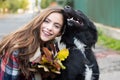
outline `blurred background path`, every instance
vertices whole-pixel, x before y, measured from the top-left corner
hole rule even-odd
[[[29,21],[33,18],[32,14],[28,13],[24,14],[10,14],[0,15],[0,34],[1,36],[5,34],[7,34],[17,29]]]
[[[100,76],[100,80],[120,80],[119,78],[120,74],[120,54],[119,56],[118,52],[114,51],[104,48],[101,46],[97,45],[95,49],[94,50],[95,54],[97,58],[98,63],[100,68],[100,74],[101,72]],[[32,14],[20,14],[14,15],[10,14],[12,15],[0,15],[0,39],[5,35],[17,29],[32,19],[34,15]]]
[[[107,49],[101,46],[99,46],[97,45],[94,51],[97,58],[98,63],[100,68],[100,80],[120,80],[119,77],[120,79],[120,54],[119,56],[120,52],[119,54],[118,52]]]

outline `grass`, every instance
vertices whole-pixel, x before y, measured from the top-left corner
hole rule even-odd
[[[108,36],[104,34],[103,33],[102,31],[98,31],[98,43],[96,44],[100,45],[104,45],[103,46],[113,50],[120,51],[120,40],[115,39]]]

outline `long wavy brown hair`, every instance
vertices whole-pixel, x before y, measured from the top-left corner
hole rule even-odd
[[[62,8],[58,7],[53,7],[55,8],[51,7],[53,8],[48,8],[43,11],[31,21],[27,24],[16,31],[6,36],[1,40],[0,45],[0,56],[4,55],[4,52],[7,52],[5,51],[9,52],[9,57],[11,53],[16,50],[20,50],[19,53],[18,57],[20,64],[19,62],[20,69],[24,75],[28,77],[30,74],[29,75],[30,71],[29,68],[30,68],[28,64],[29,62],[29,57],[28,55],[34,54],[40,45],[40,36],[39,36],[40,34],[39,33],[41,25],[47,16],[48,16],[52,13],[57,12],[63,14],[64,22],[63,20],[64,24],[62,25],[65,26],[66,22],[66,20],[64,12]],[[63,27],[61,31],[62,33],[64,29],[64,27]]]

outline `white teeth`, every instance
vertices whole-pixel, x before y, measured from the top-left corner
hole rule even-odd
[[[79,21],[75,21],[78,23],[79,23]]]
[[[68,20],[73,20],[77,22],[78,23],[80,22],[78,21],[73,19],[73,17],[69,19],[66,20],[70,21]]]
[[[43,31],[45,35],[50,36],[51,34],[49,32],[45,31]]]
[[[69,19],[66,20],[70,21],[68,20],[73,20],[73,17]]]
[[[48,32],[44,32],[45,34],[50,35]]]

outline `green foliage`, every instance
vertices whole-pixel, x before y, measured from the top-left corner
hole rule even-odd
[[[13,13],[17,11],[19,9],[20,5],[20,4],[19,0],[11,0],[13,1],[9,0],[8,1],[9,5],[8,10],[9,8],[10,12],[14,12]]]
[[[100,31],[99,30],[98,39],[98,44],[102,45],[108,48],[115,50],[120,51],[120,40],[117,40],[108,36],[102,33],[104,32]]]
[[[49,3],[48,4],[48,0],[41,0],[41,8],[43,9],[47,7],[48,7]]]
[[[55,0],[41,0],[41,8],[43,9],[48,7],[48,5],[49,7],[51,3],[57,1]]]
[[[14,13],[15,12],[20,8],[24,10],[27,8],[28,4],[28,0],[6,0],[4,1],[0,1],[0,8],[4,8],[3,9],[7,8],[9,11],[10,12]]]
[[[74,1],[75,0],[56,0],[58,4],[64,7],[65,5],[69,5],[69,6],[73,7]]]
[[[5,8],[9,6],[9,4],[7,0],[3,1],[1,0],[0,3],[0,8]]]
[[[43,9],[48,7],[52,2],[56,2],[60,5],[62,6],[69,5],[73,7],[73,2],[75,1],[71,0],[41,0],[41,8],[43,8]]]
[[[28,0],[20,0],[20,8],[24,10],[26,10],[29,3]]]

